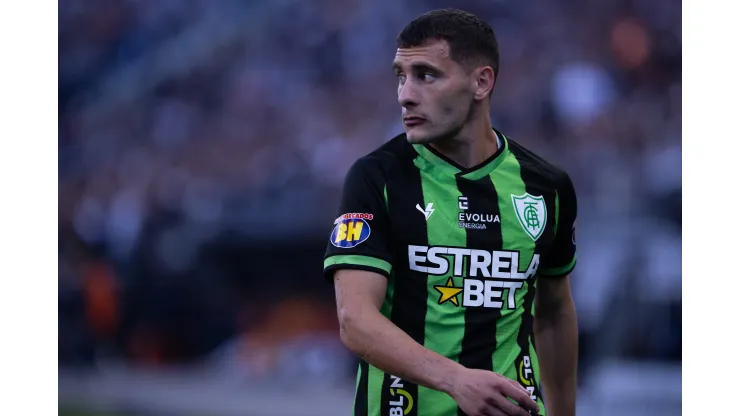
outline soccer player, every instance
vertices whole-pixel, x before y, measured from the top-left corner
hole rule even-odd
[[[446,9],[429,12],[410,22],[399,34],[393,67],[398,81],[398,96],[406,131],[355,162],[347,174],[338,217],[334,223],[324,262],[324,276],[334,282],[342,342],[360,357],[354,408],[354,416],[455,416],[547,414],[551,416],[572,416],[575,412],[577,324],[567,276],[576,265],[575,244],[576,195],[569,176],[493,127],[489,118],[490,99],[500,64],[497,42],[492,28],[476,16],[459,10]]]

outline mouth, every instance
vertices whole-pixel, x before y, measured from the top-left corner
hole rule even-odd
[[[413,116],[406,116],[408,117],[403,117],[403,121],[404,125],[409,126],[415,126],[424,123],[426,120],[424,118]]]

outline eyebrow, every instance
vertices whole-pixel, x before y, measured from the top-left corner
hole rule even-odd
[[[442,73],[441,69],[426,63],[414,63],[410,65],[413,72],[425,72]],[[392,69],[397,72],[397,71],[401,70],[401,66],[397,62],[393,62]]]

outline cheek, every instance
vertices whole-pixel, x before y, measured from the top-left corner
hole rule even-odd
[[[434,92],[435,112],[438,118],[438,122],[443,125],[450,124],[457,124],[461,118],[464,118],[471,101],[471,95],[469,91],[465,86],[457,84],[458,85],[447,85]]]
[[[438,108],[441,116],[446,119],[454,116],[459,109],[460,101],[458,94],[451,94],[443,94],[441,99],[439,100],[439,104]]]
[[[446,99],[442,100],[441,106],[440,108],[442,115],[448,118],[456,118],[464,112],[468,105],[469,101],[469,94],[462,92],[448,96]]]
[[[446,118],[448,118],[454,116],[456,112],[456,106],[450,104],[448,100],[443,106],[441,109],[442,115]]]

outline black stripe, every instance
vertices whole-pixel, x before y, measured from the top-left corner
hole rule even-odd
[[[355,397],[354,416],[368,416],[368,380],[369,372],[368,365],[364,360],[361,361],[359,366],[360,370],[360,378]]]
[[[425,205],[422,187],[421,173],[413,163],[413,159],[409,157],[406,161],[399,164],[387,182],[388,205],[394,236],[394,259],[400,259],[400,263],[394,269],[394,294],[390,320],[419,344],[424,345],[427,298],[427,274],[410,270],[408,266],[408,245],[428,245],[428,237],[425,217],[415,209],[417,204]],[[392,380],[389,374],[385,373],[381,393],[381,416],[390,414],[390,401],[398,402],[402,396],[390,392]],[[415,403],[418,403],[418,386],[405,380],[400,380],[403,389],[410,394]],[[419,406],[415,404],[407,416],[416,416]]]
[[[517,378],[520,384],[525,387],[534,387],[533,393],[537,398],[541,397],[533,372],[530,381],[535,382],[531,385],[528,385],[522,381],[519,371],[521,363],[528,357],[529,363],[529,368],[533,369],[532,359],[530,355],[529,346],[530,336],[533,340],[533,317],[531,313],[532,306],[535,296],[536,290],[533,285],[535,277],[530,277],[527,281],[527,291],[524,296],[523,303],[524,311],[522,317],[522,323],[517,338],[517,343],[520,349],[520,352],[515,362],[515,366],[518,375]]]
[[[496,322],[502,312],[497,308],[473,307],[467,307],[465,311],[465,331],[463,336],[461,353],[459,357],[459,363],[468,368],[493,370],[493,354],[496,347]],[[464,212],[483,214],[500,215],[498,196],[494,185],[489,175],[474,181],[458,176],[457,180],[458,188],[462,195],[468,198],[468,209]],[[467,248],[471,249],[492,250],[501,250],[503,241],[500,221],[486,223],[486,229],[466,229]],[[464,411],[458,408],[458,415],[465,415]]]
[[[523,153],[512,151],[520,164],[520,176],[525,185],[525,191],[531,195],[544,197],[547,211],[547,218],[545,228],[535,244],[535,252],[542,257],[548,248],[548,242],[554,234],[555,214],[555,188],[536,166],[535,161]],[[530,276],[527,281],[527,291],[524,298],[522,322],[517,339],[520,352],[515,362],[517,373],[526,356],[531,362],[529,347],[530,338],[534,344],[534,318],[532,314],[532,307],[536,294],[535,282],[537,276]],[[534,382],[534,395],[538,398],[542,398],[538,384]],[[517,376],[518,381],[525,387],[529,387],[521,380],[521,376]],[[531,380],[534,381],[534,375]]]

